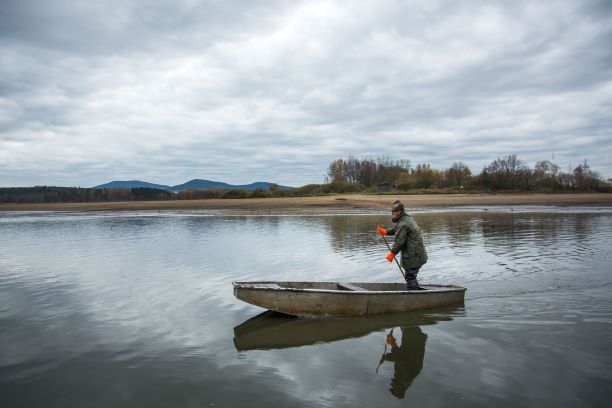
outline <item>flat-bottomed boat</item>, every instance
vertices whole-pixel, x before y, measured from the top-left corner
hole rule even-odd
[[[360,316],[421,310],[463,303],[466,288],[452,285],[422,284],[420,290],[406,290],[406,283],[362,283],[340,282],[288,282],[266,281],[253,281],[249,282],[233,282],[234,294],[238,299],[263,308],[286,314],[307,318]]]

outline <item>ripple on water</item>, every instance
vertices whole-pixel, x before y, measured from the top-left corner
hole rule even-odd
[[[196,396],[200,404],[214,390],[263,389],[280,399],[269,403],[299,406],[299,395],[315,395],[324,406],[366,400],[370,406],[380,406],[396,399],[390,392],[397,367],[414,369],[414,365],[394,365],[388,360],[375,372],[386,343],[387,327],[332,341],[291,348],[238,353],[233,345],[234,328],[261,310],[233,298],[232,280],[305,280],[400,281],[399,271],[384,259],[387,249],[382,239],[374,233],[376,225],[389,225],[388,214],[298,217],[229,217],[189,212],[137,213],[49,213],[0,215],[0,384],[8,384],[21,395],[38,395],[51,384],[73,384],[75,378],[108,405],[117,405],[117,389],[137,393],[138,383],[165,402],[163,389],[171,384],[194,384],[193,388],[174,394]],[[438,405],[452,405],[460,399],[474,405],[511,395],[515,405],[541,406],[544,397],[526,392],[533,389],[551,389],[550,372],[578,374],[587,385],[599,384],[610,375],[609,340],[611,332],[612,213],[574,209],[555,212],[530,210],[486,212],[474,209],[461,212],[428,210],[413,214],[423,231],[430,259],[418,275],[421,282],[467,285],[465,310],[427,323],[417,319],[406,325],[428,336],[419,349],[425,356],[417,380],[411,383],[405,399],[419,406],[435,400]],[[565,390],[580,386],[559,376],[557,385]],[[339,377],[344,380],[342,387],[327,387],[324,395],[317,392],[328,384],[334,384]],[[218,396],[217,402],[236,403],[231,393]],[[586,401],[597,397],[578,389],[572,391]],[[257,405],[266,399],[256,392],[248,395]],[[394,329],[399,345],[403,340],[400,327]],[[87,398],[71,395],[83,405]]]

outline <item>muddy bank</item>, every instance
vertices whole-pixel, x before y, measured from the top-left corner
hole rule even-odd
[[[95,211],[148,210],[214,210],[223,213],[254,213],[258,214],[279,213],[341,212],[348,210],[387,210],[396,199],[402,200],[408,208],[414,208],[440,206],[444,207],[481,205],[485,206],[506,205],[585,205],[612,206],[612,194],[593,193],[595,194],[467,194],[445,195],[344,195],[317,197],[297,197],[246,199],[225,199],[158,201],[107,202],[99,203],[57,203],[35,204],[0,204],[0,211]]]

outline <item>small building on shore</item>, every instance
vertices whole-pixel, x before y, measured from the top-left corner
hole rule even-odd
[[[395,186],[389,183],[382,183],[377,185],[378,191],[380,193],[389,192],[395,189]]]

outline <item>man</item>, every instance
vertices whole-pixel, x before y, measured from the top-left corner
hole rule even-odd
[[[395,237],[393,245],[386,258],[391,263],[396,255],[401,251],[401,265],[404,269],[408,290],[416,290],[420,289],[416,277],[422,265],[426,263],[428,259],[423,240],[421,231],[417,224],[411,216],[404,211],[404,205],[398,200],[392,205],[392,221],[396,223],[395,227],[388,229],[377,227],[377,232],[382,235],[394,235]]]

